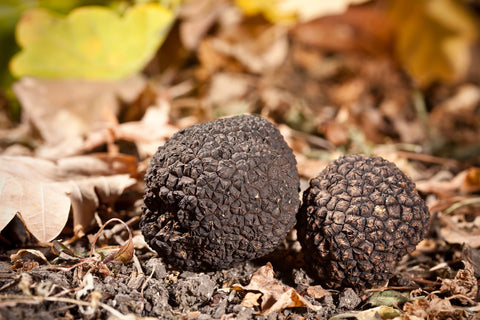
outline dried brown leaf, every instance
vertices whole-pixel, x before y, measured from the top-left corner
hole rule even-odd
[[[65,187],[69,190],[69,194],[71,201],[73,212],[73,217],[74,225],[81,225],[85,232],[93,219],[94,214],[100,203],[110,203],[116,199],[126,188],[134,184],[136,180],[131,178],[128,174],[121,174],[119,175],[90,177],[82,179],[71,180],[71,181],[65,183]]]
[[[5,157],[0,157],[0,184],[2,187],[0,191],[0,214],[1,218],[0,230],[4,228],[17,212],[20,213],[27,228],[39,241],[44,242],[50,241],[58,235],[66,224],[70,207],[70,199],[68,195],[68,189],[64,188],[61,183],[57,182],[49,177],[55,176],[55,165],[47,160],[36,159],[25,157]]]
[[[47,242],[55,238],[62,230],[68,219],[71,205],[73,210],[74,225],[81,225],[86,229],[90,224],[94,213],[100,201],[111,201],[121,194],[125,188],[137,182],[127,174],[115,174],[115,168],[111,168],[109,176],[81,176],[78,170],[72,170],[81,165],[82,161],[78,160],[77,166],[62,166],[47,160],[28,157],[17,157],[1,156],[0,161],[0,218],[0,230],[4,228],[17,212],[21,214],[28,230],[41,242]],[[102,159],[97,159],[87,163],[95,163]],[[65,161],[71,164],[76,161]]]
[[[250,282],[247,286],[242,286],[238,284],[234,285],[234,289],[240,289],[255,293],[261,292],[261,296],[257,294],[253,295],[249,295],[245,304],[252,306],[255,305],[254,299],[257,298],[257,304],[260,297],[261,297],[261,310],[260,314],[267,314],[292,307],[307,307],[313,310],[320,310],[322,306],[314,306],[292,288],[283,284],[278,280],[274,278],[274,272],[271,263],[267,263],[266,265],[260,268],[254,273]]]
[[[457,217],[453,217],[445,215],[440,215],[439,217],[442,223],[440,230],[440,234],[443,239],[449,243],[456,244],[467,244],[474,248],[480,247],[480,217],[477,217],[473,222],[463,223],[456,221]]]
[[[249,92],[254,81],[253,77],[237,73],[218,72],[212,77],[209,90],[204,99],[205,104],[214,107],[216,114],[223,115],[236,114],[240,114],[248,112],[249,105],[245,101],[245,97]]]
[[[449,299],[442,299],[437,296],[433,294],[429,294],[426,298],[421,298],[413,300],[413,302],[408,302],[404,304],[403,310],[407,316],[411,316],[418,317],[412,319],[467,319],[465,311],[460,308],[456,307],[452,305]]]
[[[353,6],[341,14],[323,17],[295,26],[292,31],[293,37],[298,41],[302,43],[329,51],[350,51],[365,52],[374,55],[385,55],[389,53],[391,49],[393,34],[393,28],[384,11],[372,6]],[[382,28],[377,27],[382,24]]]
[[[456,194],[460,193],[467,194],[476,192],[480,190],[480,168],[476,167],[472,167],[458,173],[453,179],[442,181],[431,180],[427,181],[421,181],[416,183],[417,189],[425,193],[433,193],[441,195],[444,194]]]
[[[323,287],[319,285],[314,285],[316,286],[309,286],[307,289],[307,294],[318,300],[322,298],[327,295],[331,295],[331,293],[327,290],[323,288]]]
[[[67,177],[72,178],[76,176],[80,176],[84,177],[89,176],[102,176],[114,174],[128,174],[133,176],[136,174],[137,166],[137,162],[134,156],[123,154],[117,154],[115,155],[103,153],[98,153],[96,154],[91,154],[82,156],[68,157],[60,159],[56,161],[58,174]]]
[[[214,38],[208,38],[204,40],[200,46],[199,57],[206,72],[212,74],[215,69],[225,66],[230,70],[238,71],[239,67],[238,63],[245,69],[254,73],[261,73],[269,71],[280,66],[285,60],[287,56],[289,47],[287,33],[287,29],[281,26],[277,25],[260,24],[252,22],[253,23],[236,24],[225,29],[223,33]]]
[[[179,17],[181,19],[180,28],[180,38],[184,46],[189,50],[196,50],[202,39],[215,22],[219,19],[220,15],[225,9],[227,7],[227,3],[223,1],[213,0],[199,0],[195,1],[187,1],[181,7]]]
[[[28,121],[32,122],[48,145],[55,145],[67,140],[76,139],[100,128],[104,128],[116,123],[116,117],[119,107],[119,98],[125,101],[131,101],[138,95],[145,85],[145,80],[139,76],[122,80],[109,82],[78,80],[53,80],[34,78],[23,78],[13,85],[16,96],[22,105],[22,113]]]
[[[18,260],[20,260],[27,254],[31,254],[43,260],[48,265],[50,265],[49,261],[47,259],[43,253],[38,250],[32,249],[20,249],[17,253],[10,255],[10,259],[12,263],[13,263]]]
[[[263,293],[248,292],[245,296],[241,303],[242,306],[249,308],[253,307],[258,306],[260,305],[258,301],[261,298],[262,294]]]
[[[139,121],[123,123],[112,129],[113,137],[119,140],[124,140],[133,142],[137,145],[138,152],[141,157],[149,157],[157,150],[158,146],[162,144],[172,136],[179,128],[171,124],[169,117],[171,104],[164,99],[158,99],[155,105],[149,107],[141,120]],[[101,142],[103,143],[109,138],[103,135]],[[90,137],[94,140],[94,134]]]
[[[97,250],[97,252],[102,251],[102,254],[106,254],[104,259],[101,261],[104,263],[112,262],[115,263],[121,263],[125,264],[133,260],[134,252],[134,244],[131,238],[122,245],[120,246],[115,246],[107,248],[102,248],[101,250]]]
[[[477,280],[475,276],[473,266],[469,262],[464,260],[463,261],[465,268],[458,271],[454,279],[442,279],[442,284],[440,288],[440,292],[449,292],[453,295],[461,295],[471,299],[476,299],[478,291],[478,285]]]
[[[117,154],[114,142],[120,140],[129,141],[135,143],[140,157],[144,158],[150,156],[155,152],[159,145],[163,144],[174,133],[179,130],[179,127],[173,126],[170,122],[170,102],[163,98],[158,98],[153,106],[148,107],[143,117],[140,121],[133,121],[122,123],[112,123],[108,128],[100,127],[90,132],[83,137],[78,137],[65,140],[60,143],[52,145],[43,145],[36,149],[36,154],[42,157],[53,159],[61,159],[89,152],[101,146],[106,145],[114,150],[109,150],[108,158],[116,160],[110,164],[115,167],[120,163],[125,167],[125,171],[129,171],[133,168],[124,158],[129,156]]]
[[[474,270],[474,275],[479,278],[480,278],[480,250],[473,248],[468,245],[464,245],[462,251],[462,258],[464,261],[468,261],[472,266]]]

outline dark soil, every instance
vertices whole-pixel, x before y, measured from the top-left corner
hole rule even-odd
[[[136,252],[142,269],[140,274],[132,261],[126,265],[109,263],[107,265],[113,276],[106,276],[97,270],[90,271],[91,277],[86,275],[86,269],[78,267],[70,271],[53,270],[32,255],[24,256],[22,266],[16,265],[17,270],[12,272],[12,265],[9,261],[9,256],[17,250],[4,251],[1,255],[0,270],[0,291],[2,295],[10,297],[9,302],[5,300],[0,302],[0,319],[119,319],[104,307],[100,306],[94,309],[89,306],[77,305],[75,301],[89,302],[99,296],[99,301],[126,315],[124,319],[133,319],[143,317],[152,317],[163,319],[321,319],[343,311],[356,309],[362,302],[361,297],[351,289],[341,291],[332,291],[332,295],[318,300],[305,296],[312,304],[324,306],[321,311],[315,312],[304,307],[287,309],[265,315],[257,315],[258,309],[245,307],[240,304],[246,292],[231,290],[232,285],[236,283],[246,285],[254,272],[268,261],[272,262],[277,278],[296,289],[300,293],[305,291],[308,286],[314,282],[305,270],[298,248],[298,242],[291,241],[269,256],[260,260],[238,264],[232,268],[215,272],[199,273],[176,270],[166,265],[153,253],[147,250]],[[21,270],[33,266],[32,270],[26,271]],[[93,285],[89,283],[89,279],[93,279]]]
[[[9,255],[17,253],[19,249],[0,250],[0,320],[9,319],[205,319],[327,319],[336,314],[335,320],[342,319],[340,314],[370,309],[376,306],[372,301],[372,294],[386,289],[355,291],[353,287],[328,291],[332,294],[316,299],[307,294],[307,288],[317,284],[309,273],[302,257],[299,244],[293,231],[276,251],[264,258],[239,264],[229,269],[213,272],[199,273],[177,270],[166,264],[147,248],[136,249],[135,253],[138,263],[132,262],[125,264],[106,263],[110,274],[98,264],[78,266],[68,271],[59,270],[31,254],[27,254],[12,265]],[[463,268],[462,263],[457,262],[460,247],[448,246],[441,253],[443,257],[451,257],[446,268],[431,268],[439,265],[439,252],[423,249],[403,258],[398,264],[393,277],[388,284],[389,287],[412,297],[412,292],[422,295],[439,289],[438,276],[453,278],[458,270]],[[268,262],[272,263],[276,279],[293,288],[313,305],[322,307],[318,312],[304,307],[288,308],[260,316],[260,307],[244,307],[241,303],[247,292],[232,289],[234,284],[247,285],[255,271]],[[89,252],[88,242],[81,238],[71,246],[77,252]],[[460,319],[476,319],[472,308],[472,312],[458,311],[461,315]],[[48,248],[37,248],[52,262],[55,257]],[[76,262],[62,261],[63,265],[73,266]],[[393,306],[402,309],[402,303]],[[434,319],[452,319],[440,317]]]

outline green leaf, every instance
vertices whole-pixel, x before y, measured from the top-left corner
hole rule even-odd
[[[361,311],[353,311],[335,315],[328,320],[338,320],[348,318],[354,318],[358,320],[380,320],[394,319],[398,317],[402,314],[399,310],[386,306],[381,306],[370,309]]]
[[[381,305],[390,306],[397,306],[411,300],[408,293],[404,293],[392,290],[387,290],[383,291],[375,292],[369,297],[368,301],[371,305],[376,306],[383,306]]]
[[[152,58],[159,46],[163,41],[174,17],[172,12],[157,4],[150,3],[132,6],[122,17],[109,8],[90,6],[77,8],[64,18],[44,9],[35,9],[25,12],[17,26],[16,33],[17,42],[24,49],[12,59],[10,65],[11,72],[17,77],[26,76],[33,76],[53,78],[117,79],[125,77],[141,70],[148,61]]]

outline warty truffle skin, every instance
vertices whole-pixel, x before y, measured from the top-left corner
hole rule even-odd
[[[147,242],[165,261],[183,270],[204,271],[228,268],[234,263],[261,257],[271,252],[282,242],[289,230],[293,228],[300,203],[299,194],[299,178],[294,155],[275,126],[259,116],[241,115],[190,126],[174,134],[154,155],[147,170],[143,212],[140,226]]]
[[[427,206],[416,191],[414,183],[393,163],[379,157],[369,157],[362,155],[343,156],[332,162],[315,178],[311,180],[309,188],[304,192],[302,205],[297,216],[297,225],[298,237],[307,262],[321,283],[329,288],[351,287],[358,289],[384,284],[391,277],[395,262],[408,253],[412,252],[427,232],[430,216]]]

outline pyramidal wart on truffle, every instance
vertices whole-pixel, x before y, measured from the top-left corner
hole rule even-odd
[[[242,115],[190,126],[176,133],[155,153],[147,170],[143,212],[140,226],[147,242],[167,262],[179,268],[196,271],[227,268],[235,263],[260,257],[273,251],[283,240],[295,223],[295,216],[299,206],[299,178],[294,155],[275,126],[261,117],[250,115]]]
[[[349,287],[359,289],[383,284],[391,277],[395,262],[408,253],[412,252],[427,232],[430,216],[427,206],[415,189],[415,184],[393,163],[379,157],[369,157],[362,155],[348,155],[331,162],[317,177],[311,180],[309,188],[304,192],[302,205],[297,216],[298,237],[306,260],[322,284],[332,288]]]

